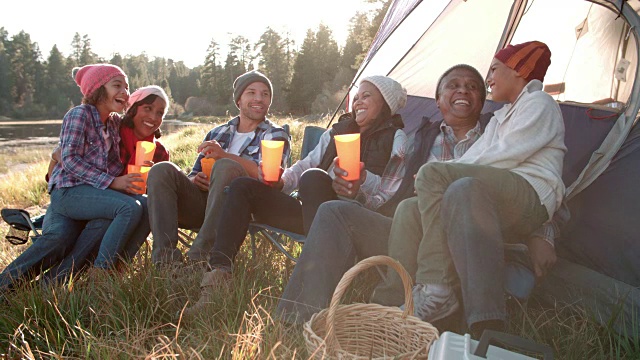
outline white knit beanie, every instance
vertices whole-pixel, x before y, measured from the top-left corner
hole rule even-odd
[[[407,104],[407,92],[405,88],[403,88],[401,84],[387,76],[375,75],[373,76],[365,77],[359,82],[361,83],[365,81],[374,85],[379,90],[391,111],[391,115],[394,115]]]

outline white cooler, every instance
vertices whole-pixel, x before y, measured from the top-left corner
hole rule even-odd
[[[553,359],[553,351],[549,346],[538,344],[530,340],[513,335],[500,332],[486,330],[479,341],[473,340],[469,334],[461,335],[450,332],[445,332],[441,334],[440,338],[431,345],[428,358],[430,360],[479,360],[483,359],[498,360],[522,360],[537,359],[488,344],[492,342],[498,342],[531,353],[539,353],[544,355],[544,360],[549,360]]]

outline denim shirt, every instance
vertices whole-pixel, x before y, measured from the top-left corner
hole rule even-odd
[[[239,156],[246,159],[251,160],[258,164],[261,159],[261,154],[260,150],[261,140],[280,140],[285,141],[282,158],[282,167],[285,168],[290,154],[290,135],[282,128],[266,119],[259,124],[255,130],[255,135],[251,138],[247,138],[245,142],[241,147]],[[218,142],[224,151],[228,151],[240,121],[239,115],[225,124],[212,129],[205,137],[203,141],[209,141],[214,140]],[[191,177],[202,171],[202,167],[200,162],[204,155],[200,153],[194,163],[192,170],[188,176]]]
[[[123,168],[120,158],[119,151],[120,136],[119,131],[121,120],[120,116],[114,113],[110,115],[104,125],[100,119],[100,115],[96,107],[92,105],[85,104],[73,108],[64,116],[60,135],[61,161],[55,166],[48,184],[48,192],[52,191],[54,187],[62,188],[71,187],[83,184],[87,184],[99,189],[106,189],[121,172]],[[106,141],[102,134],[105,125],[110,138],[111,145],[108,151]]]

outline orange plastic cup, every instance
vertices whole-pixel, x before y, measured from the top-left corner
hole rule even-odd
[[[339,162],[339,167],[347,171],[347,176],[343,179],[350,181],[358,180],[360,175],[360,133],[352,134],[336,135],[334,136]]]
[[[215,158],[203,158],[199,161],[201,161],[202,172],[208,176],[206,177],[211,177],[212,168],[215,162]]]
[[[136,190],[134,190],[134,191],[139,194],[145,194],[146,192],[146,185],[147,181],[148,173],[151,167],[147,166],[132,165],[128,165],[128,174],[137,173],[142,175],[143,182],[142,183],[138,182],[137,181],[135,185],[144,189],[140,191]]]
[[[282,156],[284,145],[284,141],[278,140],[262,140],[261,144],[262,168],[264,181],[278,181],[280,176],[280,169],[282,161]]]
[[[146,161],[152,161],[154,154],[156,146],[154,142],[144,141],[138,141],[136,144],[136,152],[135,165],[144,166]]]

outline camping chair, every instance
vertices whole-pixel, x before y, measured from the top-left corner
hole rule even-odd
[[[303,244],[305,240],[305,235],[295,233],[281,229],[276,228],[256,221],[251,221],[248,231],[251,238],[252,253],[256,255],[257,245],[257,238],[261,237],[269,241],[281,252],[288,258],[294,262],[297,262],[297,257],[293,255],[291,250],[285,249],[292,241]],[[326,129],[316,126],[305,126],[300,158],[305,158],[318,144],[321,136]],[[291,196],[297,197],[297,192],[294,191]]]
[[[256,254],[257,250],[257,238],[261,237],[268,240],[280,251],[288,258],[295,262],[297,258],[292,255],[291,251],[286,249],[288,238],[298,243],[304,243],[305,236],[273,227],[268,225],[254,221],[250,223],[248,231],[251,238],[252,254]],[[326,130],[321,127],[309,125],[305,127],[304,132],[300,158],[306,157],[315,147],[318,143],[322,134]],[[188,249],[200,229],[179,229],[178,236],[179,242]],[[283,127],[290,135],[290,128],[288,124],[284,124]],[[290,157],[287,166],[291,166],[292,159]],[[293,192],[291,195],[297,198],[297,192]]]
[[[10,228],[5,237],[8,242],[14,245],[24,245],[28,240],[30,232],[35,233],[31,238],[34,242],[41,234],[37,231],[42,229],[42,222],[43,216],[41,216],[31,219],[30,215],[26,210],[6,208],[0,211],[1,216],[6,223],[10,225]]]

